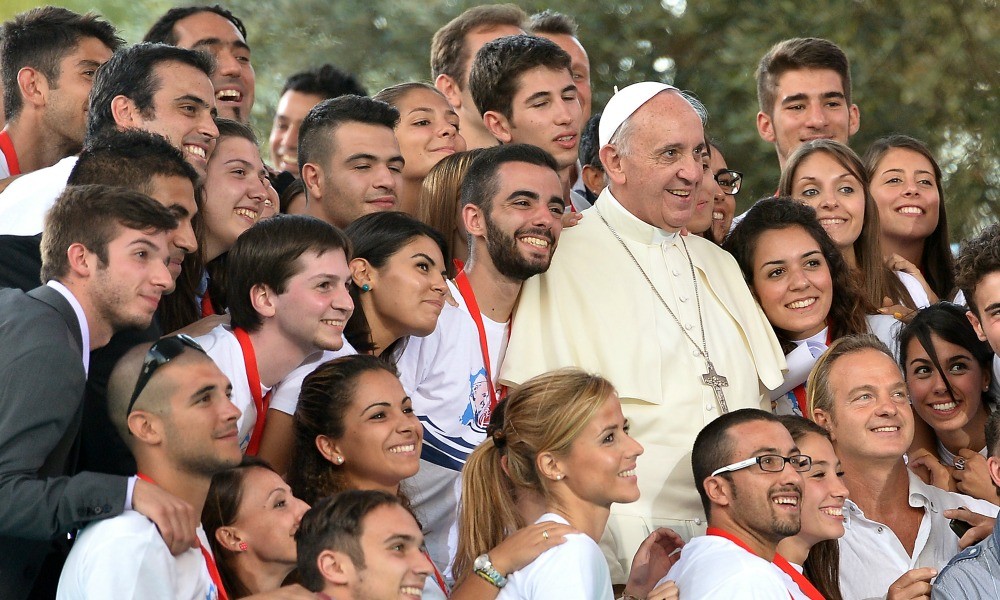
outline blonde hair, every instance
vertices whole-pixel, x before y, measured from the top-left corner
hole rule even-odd
[[[517,488],[529,490],[550,498],[547,484],[537,471],[536,460],[540,453],[564,454],[615,389],[605,378],[572,368],[549,372],[531,379],[507,397],[503,411],[503,422],[469,457],[463,470],[462,495],[459,511],[459,539],[453,570],[455,580],[459,581],[470,572],[474,558],[499,544],[505,536],[526,524],[518,512],[515,501]],[[502,457],[506,457],[506,465],[501,464]]]
[[[820,409],[832,416],[834,403],[833,393],[830,387],[830,375],[835,362],[844,356],[865,350],[873,350],[883,353],[896,365],[896,361],[888,347],[877,336],[870,334],[856,334],[842,337],[833,342],[830,346],[819,358],[811,370],[806,383],[806,389],[808,418],[813,419],[815,409]]]

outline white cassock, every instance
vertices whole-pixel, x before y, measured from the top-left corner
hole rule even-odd
[[[690,452],[697,433],[721,412],[712,388],[702,383],[707,364],[654,294],[643,275],[597,213],[598,209],[623,240],[692,338],[701,346],[702,336],[691,269],[680,236],[651,227],[625,210],[607,188],[577,226],[564,230],[548,272],[526,280],[512,322],[510,342],[501,371],[501,381],[515,387],[533,376],[561,367],[574,366],[603,375],[616,386],[633,435],[645,448],[636,468],[642,497],[632,504],[615,504],[602,545],[609,558],[614,583],[623,583],[638,545],[655,527],[671,527],[686,539],[705,531],[705,517],[693,480]],[[734,259],[710,241],[693,235],[683,237],[695,269],[709,354],[717,372],[729,380],[724,392],[729,411],[748,407],[771,409],[766,390],[781,386],[786,361],[771,327],[753,298]]]

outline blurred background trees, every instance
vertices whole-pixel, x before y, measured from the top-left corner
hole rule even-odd
[[[943,165],[952,240],[960,241],[1000,215],[1000,13],[997,0],[817,0],[806,3],[793,0],[522,0],[518,2],[529,14],[547,7],[573,15],[580,24],[580,38],[591,56],[595,112],[612,94],[613,86],[658,79],[695,92],[710,110],[709,134],[724,144],[729,165],[746,173],[747,185],[740,197],[740,210],[775,189],[779,174],[773,148],[759,139],[754,125],[757,108],[754,73],[758,59],[773,43],[788,37],[823,36],[841,45],[852,61],[854,100],[861,108],[861,129],[851,142],[860,155],[876,137],[898,131],[926,140]],[[327,61],[358,75],[371,94],[392,83],[429,77],[428,52],[433,31],[477,1],[463,0],[258,0],[223,2],[247,23],[258,85],[253,123],[265,138],[280,88],[288,74]],[[57,0],[76,11],[97,10],[117,25],[128,42],[135,42],[164,10],[179,3],[166,0]],[[7,0],[0,14],[5,19],[38,3]]]

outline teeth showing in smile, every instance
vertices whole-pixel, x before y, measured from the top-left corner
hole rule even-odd
[[[620,477],[630,477],[635,475],[635,470],[634,468],[618,473],[619,478]]]
[[[794,309],[798,309],[807,307],[812,305],[816,302],[816,298],[807,298],[809,299],[798,300],[790,303],[786,305],[787,308]]]
[[[190,145],[185,145],[184,150],[189,153],[204,159],[206,158],[206,153],[204,149],[198,146]]]
[[[668,190],[668,192],[674,195],[683,197],[687,197],[690,195],[690,191],[686,190]]]
[[[530,245],[542,248],[546,248],[549,246],[549,242],[545,239],[534,237],[522,237],[520,240]]]
[[[820,224],[825,227],[829,226],[842,224],[846,222],[846,220],[841,218],[824,218],[819,220]]]
[[[567,136],[563,136],[556,138],[556,141],[563,142],[567,142],[572,141],[576,137],[571,135],[565,135]]]
[[[913,206],[905,206],[898,209],[897,208],[897,212],[903,214],[921,215],[925,213],[921,208]]]
[[[239,91],[235,90],[221,90],[216,93],[216,99],[224,101],[231,101],[238,102],[242,100],[242,95]]]
[[[777,504],[796,506],[798,505],[798,498],[792,497],[786,497],[777,497],[773,499],[773,502]]]
[[[948,411],[952,410],[958,406],[957,402],[953,401],[949,401],[947,402],[932,404],[931,408],[938,411]]]
[[[336,327],[344,327],[344,321],[340,320],[326,319],[321,320],[322,323]]]
[[[899,427],[895,426],[883,426],[885,427],[881,427],[875,428],[872,430],[875,432],[894,432],[899,430]]]
[[[400,587],[400,592],[404,595],[409,595],[413,596],[422,597],[422,589],[420,588],[410,586]]]
[[[402,445],[390,448],[388,452],[395,453],[404,453],[413,452],[415,448],[415,444],[409,444],[407,445]]]
[[[718,211],[714,211],[712,215],[713,220],[723,220],[725,216],[723,212]]]
[[[838,517],[838,518],[843,516],[843,512],[842,508],[830,507],[825,508],[821,508],[820,511],[821,512],[832,517]]]
[[[247,218],[252,221],[256,221],[258,216],[257,212],[251,209],[247,208],[237,208],[233,210],[236,214]]]

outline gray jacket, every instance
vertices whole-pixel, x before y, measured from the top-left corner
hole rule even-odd
[[[957,554],[939,574],[933,585],[932,592],[932,600],[983,599],[1000,599],[1000,519],[998,519],[993,532],[989,537]]]

